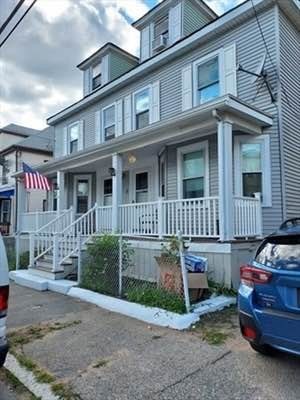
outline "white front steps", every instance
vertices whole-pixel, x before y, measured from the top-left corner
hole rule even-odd
[[[11,271],[9,274],[11,280],[15,281],[16,284],[40,291],[44,291],[49,290],[59,293],[63,294],[67,294],[72,287],[77,286],[77,282],[63,279],[55,280],[43,278],[33,274],[31,270],[20,270],[16,271]]]

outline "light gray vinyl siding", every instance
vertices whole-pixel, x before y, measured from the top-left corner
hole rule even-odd
[[[183,3],[183,36],[187,36],[199,29],[208,23],[210,20],[189,0],[185,0]]]
[[[93,146],[95,142],[95,130],[94,123],[96,111],[133,92],[158,80],[160,81],[160,110],[161,120],[165,120],[178,115],[182,112],[181,87],[181,71],[184,66],[224,46],[236,43],[237,63],[241,63],[245,69],[255,70],[260,61],[265,49],[255,18],[253,17],[239,25],[239,21],[233,21],[232,27],[221,35],[208,41],[198,43],[197,47],[183,55],[171,61],[166,60],[166,64],[140,77],[133,80],[125,86],[112,91],[100,100],[80,111],[74,116],[67,118],[57,125],[56,135],[61,135],[62,127],[76,120],[83,119],[85,128],[85,147]],[[239,98],[275,116],[273,127],[264,131],[270,135],[271,146],[272,176],[272,207],[263,209],[263,221],[265,233],[272,231],[281,223],[282,215],[280,165],[278,134],[276,116],[276,108],[271,103],[269,95],[265,87],[260,88],[258,95],[257,92],[259,83],[251,84],[251,76],[238,71],[237,76],[237,92]],[[259,17],[271,57],[276,61],[275,40],[275,8],[271,8],[262,12]],[[271,85],[276,88],[276,74],[268,58],[266,66]],[[58,143],[61,139],[57,137]],[[60,156],[60,152],[55,155]]]
[[[286,218],[299,217],[300,213],[300,181],[299,177],[300,165],[300,34],[284,14],[280,12],[279,16],[280,36],[280,71],[282,88],[281,93],[282,126],[283,152],[284,174],[285,188],[286,214]]]
[[[120,54],[112,52],[111,51],[110,58],[110,80],[113,80],[122,75],[134,67],[137,63]]]

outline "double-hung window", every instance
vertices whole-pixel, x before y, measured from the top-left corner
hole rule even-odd
[[[208,181],[208,146],[207,141],[199,144],[183,147],[178,149],[178,188],[180,197],[185,199],[200,198],[207,195]]]
[[[103,191],[104,199],[104,206],[110,206],[112,203],[112,178],[109,178],[104,180],[104,193]]]
[[[134,107],[135,125],[135,129],[140,129],[145,127],[149,125],[150,121],[150,88],[146,88],[139,91],[134,94]]]
[[[92,88],[93,90],[100,86],[101,86],[101,63],[99,63],[93,67],[92,70]]]
[[[136,183],[135,181],[136,189],[136,201],[137,203],[146,202],[148,201],[148,189],[149,191],[148,184],[148,172],[142,172],[136,174]]]
[[[111,105],[103,110],[103,124],[104,140],[106,141],[115,138],[116,124],[115,109],[115,105]]]
[[[219,55],[216,55],[211,58],[202,62],[200,61],[195,64],[196,72],[196,104],[201,104],[213,99],[220,95],[220,82],[219,59]]]
[[[250,138],[243,136],[239,136],[235,138],[235,185],[237,194],[241,196],[250,197],[254,197],[255,193],[261,193],[263,206],[271,206],[271,178],[270,174],[271,170],[270,161],[270,153],[269,136],[262,136],[258,138]]]
[[[69,152],[70,154],[74,153],[78,151],[79,137],[79,123],[77,122],[69,126]]]

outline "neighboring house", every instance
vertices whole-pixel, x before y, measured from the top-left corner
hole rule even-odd
[[[1,167],[2,171],[0,189],[0,229],[2,234],[7,235],[13,234],[16,229],[16,210],[18,199],[18,192],[14,175],[18,171],[22,168],[22,163],[24,162],[32,166],[36,166],[48,161],[52,158],[54,138],[53,135],[53,129],[50,127],[40,131],[12,124],[0,130],[0,144],[1,148],[0,153]],[[42,211],[46,206],[46,193],[39,190],[27,190],[26,195],[22,200],[25,212]]]
[[[80,230],[86,241],[95,232],[121,232],[132,239],[144,238],[143,247],[159,248],[159,239],[176,235],[180,229],[183,236],[192,240],[191,250],[207,255],[217,279],[230,285],[238,279],[238,263],[248,258],[257,238],[277,228],[283,219],[298,216],[300,211],[300,115],[299,42],[300,12],[299,3],[293,0],[261,0],[247,1],[218,17],[202,0],[164,0],[132,25],[140,31],[140,60],[111,44],[107,44],[78,66],[83,72],[83,98],[49,118],[47,123],[55,128],[54,160],[40,167],[39,171],[57,182],[56,191],[48,203],[50,211],[56,208],[64,215],[64,210],[74,207],[76,221],[69,230],[66,222],[64,227],[66,236],[70,237]],[[53,270],[59,270],[68,256],[77,252],[77,241],[73,238],[67,252],[62,254],[53,263]],[[264,77],[256,77],[241,70],[240,65],[244,69],[258,74],[262,73]],[[32,265],[41,256],[32,254]],[[272,102],[270,91],[277,101]]]

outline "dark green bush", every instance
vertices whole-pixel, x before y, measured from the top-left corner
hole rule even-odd
[[[82,274],[81,283],[80,287],[105,294],[116,296],[118,295],[119,283],[119,240],[118,236],[110,235],[107,234],[100,237],[95,238],[93,242],[88,245],[87,258],[84,264]],[[122,271],[127,270],[132,265],[133,249],[129,246],[127,242],[123,240],[122,243]]]
[[[129,301],[139,303],[151,307],[156,307],[164,309],[173,312],[182,314],[186,312],[185,304],[183,298],[179,295],[175,293],[166,290],[162,288],[157,288],[149,287],[145,287],[131,288],[127,290],[126,296]]]
[[[14,250],[9,250],[8,249],[7,254],[9,269],[11,271],[16,269],[16,254]],[[20,269],[27,269],[29,264],[29,251],[27,251],[20,254]]]

